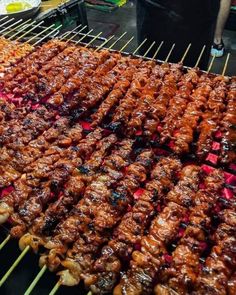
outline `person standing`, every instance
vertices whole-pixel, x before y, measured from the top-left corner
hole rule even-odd
[[[216,26],[215,34],[214,38],[214,42],[212,46],[211,53],[212,56],[221,57],[224,55],[225,49],[224,43],[222,38],[223,34],[223,31],[230,12],[231,4],[231,0],[221,0],[219,13],[218,16]]]
[[[170,50],[171,46],[175,43],[175,47],[171,55],[170,60],[172,62],[179,62],[189,43],[192,44],[189,52],[185,60],[185,64],[192,67],[194,66],[204,45],[207,45],[199,66],[202,70],[207,68],[214,36],[215,27],[218,13],[220,6],[220,0],[141,0],[137,0],[137,21],[138,39],[139,45],[145,38],[149,39],[141,49],[140,54],[144,53],[153,41],[156,41],[157,46],[161,41],[165,41],[158,55],[159,59],[164,60]],[[154,50],[148,54],[152,56]]]

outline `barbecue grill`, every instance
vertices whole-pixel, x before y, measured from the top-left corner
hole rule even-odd
[[[56,293],[77,294],[86,294],[89,292],[84,289],[82,282],[78,287],[68,288],[61,286],[56,276],[48,271],[46,265],[39,269],[37,265],[38,257],[31,253],[29,245],[21,253],[18,248],[15,240],[11,239],[9,233],[9,227],[4,225],[1,230],[0,257],[2,264],[0,275],[0,282],[1,294],[48,294],[52,295]],[[107,48],[112,52],[120,51],[125,56],[130,55],[128,48],[134,37],[131,37],[126,43],[121,40],[127,34],[126,32],[119,37],[113,36],[109,38],[103,38],[101,32],[94,37],[93,30],[86,31],[87,27],[80,25],[72,30],[59,35],[59,28],[52,25],[49,27],[44,27],[42,22],[37,23],[30,21],[15,20],[4,16],[0,21],[0,35],[8,39],[26,42],[34,46],[45,43],[47,41],[54,38],[93,48],[97,51],[103,48]],[[210,152],[202,161],[202,171],[210,171],[214,168],[224,168],[225,181],[224,192],[226,200],[231,199],[233,194],[235,193],[236,167],[234,163],[221,164],[219,160],[219,154],[221,138],[219,131],[215,136],[213,144]],[[155,60],[162,65],[163,61],[158,60],[158,53],[163,43],[156,45],[154,41],[142,57],[145,60]],[[139,50],[148,40],[145,39],[132,53],[133,57],[141,58],[138,54]],[[160,149],[161,153],[171,154],[170,148],[164,145],[160,145],[155,148]],[[227,75],[227,67],[230,57],[230,53],[226,57],[224,66],[222,70],[222,76]],[[191,155],[180,159],[184,162],[189,162],[191,163],[199,161]],[[190,43],[179,62],[183,64],[186,56],[191,48]],[[210,74],[215,58],[213,57],[206,72],[213,76],[218,76],[214,74]],[[197,68],[206,47],[203,47],[195,66]],[[167,63],[175,47],[174,43],[164,62]],[[155,48],[155,53],[151,59],[147,57],[148,53]],[[89,122],[83,119],[84,126]],[[184,67],[187,71],[188,67]]]

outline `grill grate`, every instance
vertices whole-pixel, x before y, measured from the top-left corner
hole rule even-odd
[[[20,20],[16,22],[11,18],[5,17],[0,20],[0,35],[10,40],[14,40],[18,41],[27,42],[35,46],[43,42],[56,37],[60,40],[63,40],[67,42],[73,42],[76,44],[82,44],[86,47],[91,46],[99,50],[105,47],[109,42],[114,41],[111,45],[107,47],[110,50],[117,50],[126,54],[131,54],[128,52],[124,52],[135,37],[131,36],[129,40],[124,43],[121,39],[128,33],[126,32],[119,37],[113,36],[106,38],[101,37],[102,31],[95,36],[92,34],[93,30],[87,30],[87,26],[83,27],[81,25],[70,31],[59,35],[59,31],[60,27],[55,28],[54,25],[47,28],[43,27],[43,22],[36,24],[32,21],[24,21]],[[18,265],[23,259],[30,250],[28,245],[19,255],[2,277],[0,281],[0,288]],[[235,170],[225,167],[226,183],[226,189],[235,190]],[[24,295],[29,295],[37,285],[42,276],[46,273],[47,269],[45,265],[38,273],[33,281],[25,292]],[[155,54],[153,55],[152,59],[156,59],[163,43],[156,45],[154,41],[142,57],[146,59],[151,59],[146,57],[151,49],[156,48]],[[3,236],[0,246],[0,251],[4,251],[9,255],[6,249],[10,244],[15,243],[10,240],[10,236],[8,233],[5,238]],[[230,57],[229,53],[226,58],[224,66],[222,70],[222,75],[225,76]],[[137,54],[139,50],[148,40],[146,38],[132,53],[134,56],[141,57]],[[211,169],[211,167],[218,167],[212,162],[206,159],[206,163],[203,167],[203,169]],[[186,57],[191,47],[191,44],[189,44],[180,61],[183,64]],[[52,295],[56,293],[61,286],[59,282],[57,282],[50,293]],[[175,44],[173,44],[164,62],[168,62],[169,59],[172,53],[175,48]],[[199,58],[196,62],[195,67],[197,68],[205,49],[205,45],[199,54]],[[206,72],[208,73],[211,71],[215,58],[213,57]],[[4,227],[4,234],[8,230]],[[71,295],[75,291],[71,290]],[[210,152],[214,154],[214,150]],[[84,33],[85,29],[87,32]],[[217,157],[217,152],[215,154]]]

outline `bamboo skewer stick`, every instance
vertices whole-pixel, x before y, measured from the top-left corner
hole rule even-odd
[[[146,57],[147,55],[156,43],[155,41],[154,41],[147,50],[144,54],[143,57]]]
[[[216,55],[214,55],[211,60],[211,61],[207,70],[207,74],[208,73],[211,71],[214,61],[216,57]]]
[[[55,295],[58,290],[59,289],[61,285],[60,280],[55,284],[55,285],[49,294],[50,295]]]
[[[46,272],[47,268],[47,267],[48,266],[44,265],[39,272],[30,285],[25,292],[24,295],[30,295],[31,293],[34,289],[38,282],[44,274]]]
[[[0,282],[0,288],[4,283],[14,270],[23,258],[26,255],[30,248],[30,246],[27,246],[21,253],[12,265],[4,275],[1,279]]]
[[[80,25],[76,27],[72,30],[64,33],[57,39],[60,39],[62,41],[63,40],[68,36],[78,29],[83,25],[81,23]],[[86,25],[85,27],[87,27]]]
[[[34,28],[32,28],[17,38],[16,41],[18,41],[31,32],[44,23],[44,21],[42,21],[40,22],[34,26],[32,27]]]
[[[33,44],[35,46],[51,35],[55,32],[60,28],[63,26],[61,25],[59,25],[59,26],[50,32],[46,35],[42,37],[42,38]]]
[[[11,237],[10,234],[9,234],[0,245],[0,249],[1,251],[6,244],[7,244]]]
[[[187,48],[185,52],[184,53],[183,57],[181,58],[180,62],[182,65],[190,49],[192,44],[190,43]]]
[[[86,26],[85,26],[81,29],[71,37],[67,39],[66,38],[66,43],[67,43],[72,40],[78,35],[85,29],[88,27]]]
[[[119,51],[122,52],[129,44],[134,38],[134,36],[130,38],[126,43]]]
[[[106,40],[98,47],[96,48],[95,52],[99,51],[102,47],[106,45],[109,41],[115,37],[115,35],[110,36],[107,40]]]
[[[230,53],[228,53],[226,59],[222,73],[222,76],[225,76],[226,71],[228,64],[230,56]]]
[[[164,62],[167,63],[170,57],[175,46],[175,44],[173,44]]]
[[[8,19],[7,21],[1,24],[1,27],[13,21],[15,19]]]
[[[12,24],[1,30],[0,29],[0,33],[2,33],[8,30],[12,27],[19,23],[20,22],[22,22],[22,19],[21,19],[16,22]]]
[[[207,45],[204,45],[200,53],[197,61],[194,67],[195,68],[197,68],[199,64],[205,50],[206,46]]]
[[[8,18],[8,16],[4,16],[6,17],[0,18],[0,22]]]
[[[46,28],[34,36],[30,38],[30,39],[25,42],[25,43],[29,43],[30,42],[36,38],[37,38],[44,33],[49,30],[53,27],[54,27],[54,24],[52,24],[52,25]]]
[[[15,27],[1,35],[4,36],[5,36],[10,33],[15,31],[17,29],[25,25],[31,21],[31,19],[29,19],[24,22]],[[9,27],[8,28],[9,30]]]
[[[124,32],[119,38],[112,43],[108,49],[112,49],[110,48],[114,47],[114,45],[118,43],[127,33],[128,32]]]
[[[147,38],[143,40],[133,53],[135,55],[144,44],[146,43],[147,39]]]
[[[161,42],[156,51],[154,54],[152,59],[155,60],[157,55],[159,52],[164,43],[164,41],[161,41]]]
[[[19,30],[14,34],[8,38],[8,40],[12,40],[14,38],[20,33],[24,32],[24,30],[25,30],[37,22],[35,21],[34,21],[29,24],[27,24],[21,27],[20,30]]]
[[[97,35],[92,38],[90,42],[86,44],[85,48],[86,48],[90,45],[98,38],[100,38],[98,37],[102,35],[102,32],[99,32]]]
[[[77,41],[74,43],[77,44],[87,37],[93,30],[92,28],[89,32],[88,32]]]

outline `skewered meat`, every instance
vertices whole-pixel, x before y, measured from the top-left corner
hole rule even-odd
[[[151,174],[151,180],[146,185],[146,190],[144,190],[139,198],[135,203],[131,211],[125,214],[117,227],[113,232],[113,239],[102,250],[102,256],[98,259],[96,261],[93,268],[93,274],[85,275],[85,285],[91,285],[91,289],[93,293],[103,294],[104,293],[110,293],[112,290],[120,273],[122,262],[127,261],[135,246],[137,246],[141,239],[147,226],[149,225],[150,220],[155,212],[155,208],[157,205],[157,200],[160,200],[166,190],[171,188],[172,182],[180,169],[181,166],[178,160],[167,158],[168,159],[163,158],[154,167]]]
[[[71,43],[52,40],[34,49],[24,44],[7,41],[3,37],[0,41],[0,68],[4,64],[4,74],[0,79],[0,197],[0,223],[8,222],[11,226],[11,235],[19,238],[21,250],[28,245],[36,252],[44,248],[39,263],[59,272],[61,284],[75,285],[81,280],[96,294],[149,294],[235,294],[235,252],[236,244],[235,237],[236,215],[234,163],[235,155],[235,79],[203,73],[197,69],[186,69],[180,64],[159,63],[107,50],[96,50]],[[22,48],[15,64],[11,63],[12,48]],[[210,157],[215,157],[215,169],[202,163]],[[217,168],[223,163],[228,172]],[[212,154],[206,155],[212,149]]]

